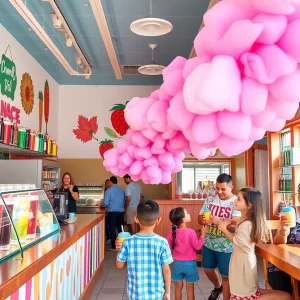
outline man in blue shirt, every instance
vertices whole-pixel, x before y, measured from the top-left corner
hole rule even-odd
[[[136,234],[136,226],[135,219],[134,219],[137,213],[137,207],[141,199],[142,194],[141,186],[135,182],[133,182],[130,176],[131,175],[125,174],[127,175],[123,176],[124,181],[127,185],[125,190],[126,198],[125,206],[126,214],[126,222],[128,227],[128,231],[132,234]]]
[[[116,239],[116,229],[120,233],[122,230],[121,226],[123,226],[124,222],[125,192],[117,185],[118,181],[116,176],[110,177],[111,187],[105,191],[104,200],[102,206],[107,208],[108,216],[108,220],[110,233],[111,243],[111,247],[106,250],[116,251],[115,243]]]

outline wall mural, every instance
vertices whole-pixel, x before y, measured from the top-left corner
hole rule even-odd
[[[42,128],[43,114],[43,95],[42,91],[39,91],[38,97],[39,99],[39,111],[38,109],[39,113],[39,132],[42,132]]]
[[[32,111],[34,103],[34,89],[32,80],[30,75],[28,74],[30,73],[24,73],[22,76],[20,91],[21,100],[23,108],[25,112],[25,113],[29,115]]]
[[[100,141],[95,135],[98,130],[97,116],[94,116],[90,119],[81,115],[78,116],[78,128],[72,130],[76,138],[77,139],[84,143],[88,142],[94,139],[99,143],[99,152],[101,157],[103,158],[105,152],[113,148],[114,148],[114,141],[119,139],[126,134],[129,127],[125,119],[124,112],[128,101],[124,104],[115,104],[110,111],[112,112],[110,118],[111,124],[113,128],[108,127],[104,127],[104,131],[108,137],[108,138]]]
[[[48,81],[46,80],[44,88],[44,115],[46,126],[46,135],[47,133],[47,127],[49,119],[50,100],[50,93]]]

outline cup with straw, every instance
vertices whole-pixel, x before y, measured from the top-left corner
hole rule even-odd
[[[125,239],[129,238],[131,235],[129,232],[125,232],[124,229],[123,225],[121,225],[122,230],[123,231],[119,233],[118,236],[118,240],[121,244],[122,245]]]

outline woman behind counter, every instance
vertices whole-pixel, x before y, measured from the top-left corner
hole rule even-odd
[[[62,182],[61,186],[58,191],[61,192],[67,192],[68,194],[68,212],[70,213],[74,212],[75,213],[77,212],[77,208],[76,201],[80,200],[79,199],[79,192],[78,187],[74,185],[74,181],[70,173],[68,172],[67,172],[63,174],[62,178]]]

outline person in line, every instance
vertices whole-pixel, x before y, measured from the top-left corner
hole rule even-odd
[[[159,206],[154,200],[142,200],[137,207],[137,215],[134,220],[140,225],[140,231],[136,234],[126,239],[121,248],[121,243],[117,241],[117,250],[120,250],[116,262],[117,268],[123,268],[127,265],[128,276],[127,285],[127,293],[130,300],[170,300],[171,278],[171,272],[169,266],[173,261],[167,240],[164,238],[154,233],[155,226],[159,224],[161,220],[159,216]]]
[[[105,222],[105,232],[106,240],[106,244],[111,244],[109,229],[108,218],[107,212],[106,211]],[[105,195],[106,190],[108,190],[111,185],[111,183],[109,179],[106,179],[105,181],[104,192]],[[100,204],[100,206],[101,208],[104,200],[104,196],[103,199]]]
[[[263,202],[261,193],[257,190],[252,188],[243,188],[238,192],[238,196],[235,202],[235,209],[241,212],[241,217],[237,224],[236,231],[236,235],[233,234],[226,228],[231,224],[232,220],[226,220],[221,222],[218,227],[234,245],[234,250],[230,260],[229,273],[229,280],[231,296],[230,300],[253,300],[257,299],[262,300],[272,300],[276,299],[285,300],[291,300],[291,296],[287,293],[279,291],[260,289],[258,284],[257,263],[255,252],[255,244],[268,242],[269,236]]]
[[[124,181],[127,185],[125,191],[126,199],[125,206],[126,222],[128,229],[128,230],[131,234],[135,234],[136,232],[136,227],[135,218],[137,211],[137,207],[141,199],[142,194],[142,190],[140,185],[135,182],[133,182],[130,176],[131,175],[125,174],[127,175],[123,176]]]
[[[178,207],[170,211],[169,218],[172,224],[172,228],[167,237],[174,261],[171,273],[173,282],[175,280],[175,300],[181,300],[182,298],[183,281],[186,281],[187,300],[195,300],[194,287],[194,283],[198,281],[199,278],[196,260],[196,252],[201,249],[204,243],[204,238],[207,228],[205,225],[201,230],[201,236],[198,238],[194,229],[187,228],[186,224],[192,220],[187,210],[181,207]]]
[[[120,233],[124,224],[124,216],[125,196],[125,192],[117,185],[118,181],[115,176],[110,176],[110,187],[106,191],[104,197],[104,201],[102,206],[107,208],[108,216],[108,223],[110,235],[111,243],[111,247],[106,250],[112,251],[116,251],[116,247],[115,243],[116,239],[116,229]]]
[[[211,211],[211,220],[207,222],[203,216],[204,205],[202,208],[198,219],[199,225],[208,225],[207,233],[205,236],[205,241],[202,253],[203,262],[202,263],[205,273],[209,280],[213,283],[214,287],[208,299],[209,300],[215,300],[219,299],[221,293],[223,292],[223,300],[230,300],[230,293],[228,277],[229,263],[233,248],[233,244],[226,238],[222,232],[217,229],[222,219],[231,219],[237,221],[240,217],[240,212],[234,209],[234,202],[237,196],[232,193],[233,186],[232,183],[232,178],[230,175],[223,173],[218,176],[216,182],[216,189],[217,195],[213,198],[207,201],[207,205]],[[220,283],[218,274],[216,269],[217,267],[222,278],[222,284]],[[230,224],[229,230],[234,232],[235,228]]]
[[[300,244],[300,228],[299,217],[295,208],[296,214],[296,226],[292,228],[289,228],[290,222],[285,216],[281,216],[280,222],[280,226],[273,240],[273,244]],[[270,263],[268,263],[267,273],[268,281],[272,289],[283,291],[287,292],[292,295],[292,290],[291,279],[290,275],[289,275]],[[300,292],[300,283],[298,280],[298,289]]]
[[[77,212],[77,208],[76,201],[80,200],[79,199],[79,191],[77,186],[75,184],[74,186],[74,181],[70,173],[68,172],[67,172],[63,174],[62,179],[61,185],[59,189],[57,190],[60,192],[67,192],[68,194],[68,203],[67,210],[68,208],[68,213],[75,213]]]

